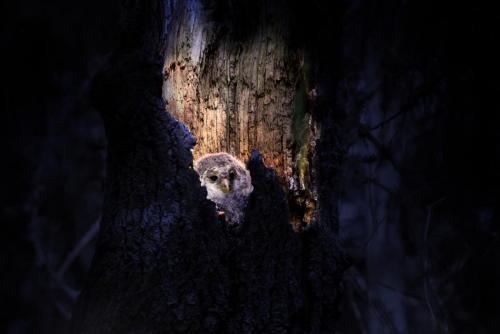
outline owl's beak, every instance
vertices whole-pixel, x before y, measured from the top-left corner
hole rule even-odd
[[[230,184],[229,180],[227,178],[223,178],[221,181],[221,188],[224,193],[227,193],[231,191]]]

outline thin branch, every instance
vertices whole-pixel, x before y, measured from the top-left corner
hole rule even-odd
[[[406,103],[401,106],[400,110],[382,121],[376,125],[369,128],[370,132],[371,131],[375,130],[387,124],[396,118],[403,115],[409,111],[411,111],[414,106],[423,98],[427,97],[431,93],[433,92],[440,80],[437,81],[421,89]]]
[[[417,296],[415,296],[405,291],[403,291],[387,284],[379,281],[375,281],[374,283],[384,288],[392,291],[402,296],[409,300],[411,300],[417,303],[425,303],[424,299]]]
[[[59,289],[63,292],[69,300],[74,301],[76,300],[80,292],[80,291],[69,286],[68,283],[63,280],[62,276],[56,276],[58,275],[50,271],[49,272],[51,275],[51,277],[57,285]]]
[[[378,187],[382,190],[389,194],[391,197],[398,198],[398,194],[395,191],[384,185],[375,178],[367,176],[362,182],[372,184]]]
[[[370,131],[365,125],[361,124],[359,128],[359,136],[369,141],[374,145],[377,150],[380,159],[384,159],[390,162],[393,167],[398,174],[401,174],[400,169],[393,158],[389,149],[386,145],[377,139]]]
[[[377,233],[380,227],[385,220],[386,218],[386,216],[383,217],[377,221],[375,226],[370,234],[370,235],[365,242],[363,248],[366,249],[373,238]]]
[[[57,277],[62,277],[67,270],[80,254],[87,244],[91,242],[96,236],[99,230],[101,218],[100,216],[91,226],[89,230],[82,237],[71,251],[66,257],[56,274]]]
[[[431,300],[431,292],[430,271],[430,264],[428,251],[427,244],[429,233],[430,228],[431,220],[432,209],[437,205],[444,201],[446,197],[443,197],[438,200],[434,202],[427,206],[427,216],[425,229],[424,234],[424,273],[425,271],[424,288],[425,298],[428,310],[434,322],[439,325],[442,325],[444,333],[448,333],[448,327],[446,321],[442,324],[441,323],[436,316]]]

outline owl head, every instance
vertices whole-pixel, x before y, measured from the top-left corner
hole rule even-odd
[[[202,157],[195,162],[194,167],[200,176],[201,185],[206,187],[207,191],[207,198],[218,204],[223,205],[227,203],[227,199],[247,198],[253,189],[251,182],[250,174],[242,162],[229,154],[225,153],[216,153],[214,154],[208,154]]]

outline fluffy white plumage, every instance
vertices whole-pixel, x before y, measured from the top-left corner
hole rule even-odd
[[[249,195],[253,190],[250,173],[242,162],[228,153],[215,153],[205,155],[199,159],[194,164],[194,169],[198,172],[202,186],[205,186],[207,190],[207,198],[216,203],[218,209],[224,211],[225,219],[228,224],[238,224],[242,222],[244,217],[244,211]]]

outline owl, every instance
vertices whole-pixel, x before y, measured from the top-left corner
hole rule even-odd
[[[251,182],[251,177],[249,172],[241,161],[229,154],[221,153],[208,154],[195,161],[194,168],[200,176],[201,185],[206,187],[207,191],[207,198],[215,203],[220,214],[224,215],[226,223],[232,225],[242,223],[244,216],[244,210],[249,196],[253,189]]]

